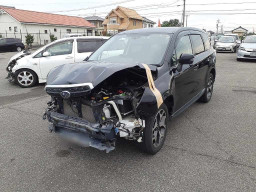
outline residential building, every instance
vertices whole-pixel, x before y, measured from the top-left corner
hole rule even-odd
[[[148,19],[149,18],[143,17],[143,28],[150,28],[155,27],[153,26],[157,23],[153,21]]]
[[[103,23],[104,29],[104,33],[112,35],[122,31],[134,29],[143,28],[143,17],[139,15],[136,11],[131,9],[119,6],[115,9],[111,10],[111,11],[106,17]]]
[[[90,17],[86,17],[84,18],[96,27],[95,30],[95,35],[102,35],[104,27],[103,29],[103,25],[104,19],[100,17],[96,16],[88,16]]]
[[[50,42],[50,34],[54,35],[58,39],[63,38],[66,34],[71,33],[75,33],[82,34],[86,36],[90,36],[95,35],[95,26],[83,18],[63,15],[53,14],[48,13],[25,10],[16,9],[12,7],[6,7],[0,6],[0,35],[3,37],[18,38],[22,39],[22,42],[25,43],[25,37],[28,33],[34,36],[34,45],[41,45],[46,44]]]
[[[243,35],[247,34],[248,30],[240,26],[239,27],[232,30],[231,32],[234,34],[236,34],[240,37],[245,36]]]

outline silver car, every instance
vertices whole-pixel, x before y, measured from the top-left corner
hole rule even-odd
[[[237,55],[237,60],[248,59],[256,59],[256,35],[250,35],[252,36],[247,36],[243,41],[238,50]]]
[[[217,52],[236,52],[237,47],[237,43],[235,38],[232,36],[222,36],[218,41],[215,46]]]

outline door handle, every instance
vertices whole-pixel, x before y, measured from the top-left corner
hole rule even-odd
[[[64,59],[73,59],[73,57],[72,56],[68,56]]]
[[[38,65],[38,63],[33,63],[33,65]]]

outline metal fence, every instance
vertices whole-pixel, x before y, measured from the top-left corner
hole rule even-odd
[[[25,44],[26,40],[26,36],[29,34],[33,36],[34,38],[34,39],[33,45],[44,45],[49,43],[50,41],[51,43],[50,35],[53,35],[58,39],[64,38],[68,34],[66,31],[64,32],[60,30],[58,32],[48,33],[43,33],[39,31],[38,33],[34,33],[26,32],[25,33],[21,31],[17,32],[10,32],[6,31],[5,33],[0,33],[0,37],[5,38],[17,38],[21,39],[24,44]],[[71,33],[73,34],[80,34],[84,36],[92,36],[92,32],[85,31],[84,33],[74,32]]]

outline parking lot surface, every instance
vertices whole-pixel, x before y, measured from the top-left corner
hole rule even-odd
[[[19,191],[212,191],[256,191],[256,62],[236,62],[236,54],[224,53],[217,53],[217,75],[212,100],[207,104],[197,102],[186,111],[169,123],[168,135],[161,151],[155,155],[151,156],[141,152],[135,143],[123,140],[118,141],[116,150],[108,154],[91,148],[85,148],[66,142],[56,135],[49,133],[47,121],[41,120],[49,98],[44,91],[44,85],[40,85],[33,88],[23,89],[10,83],[5,79],[6,75],[5,68],[9,59],[14,53],[0,53],[0,159],[0,192]]]

